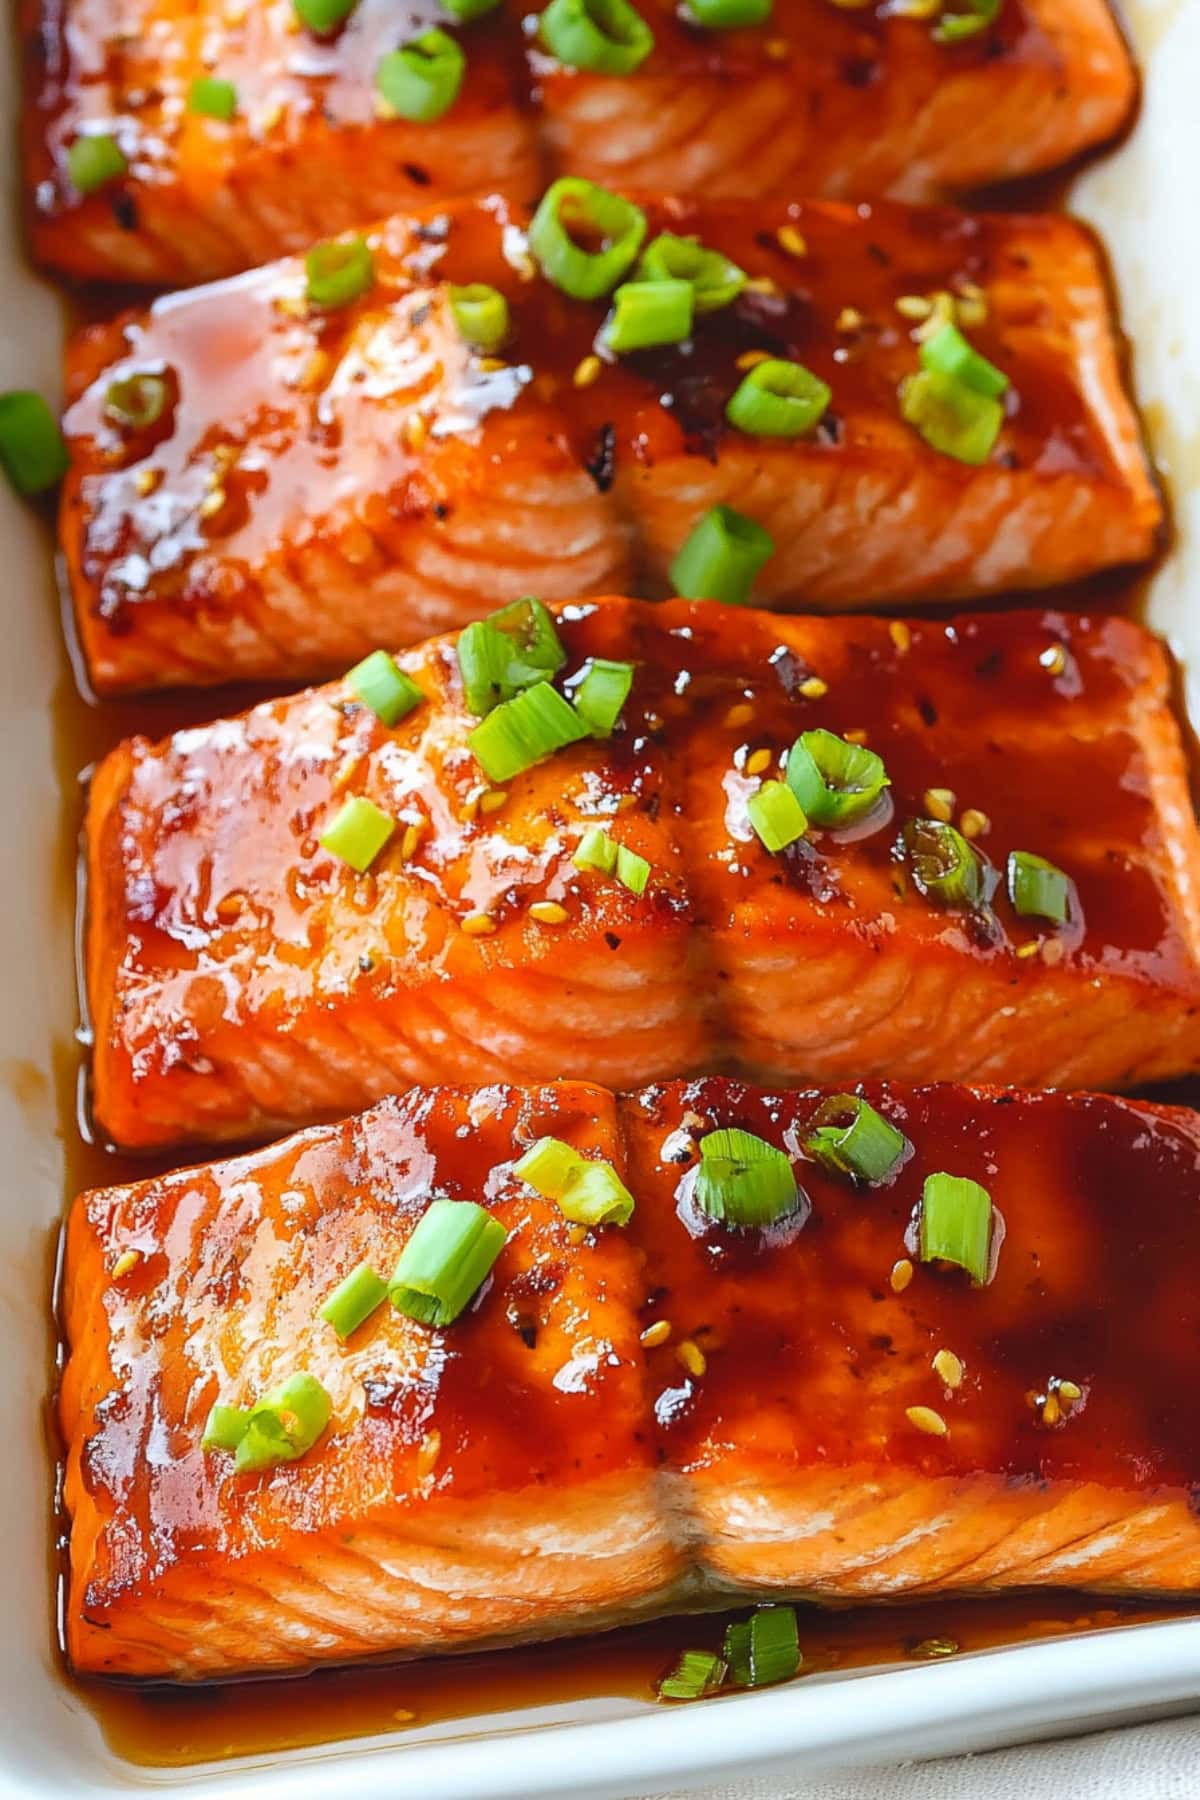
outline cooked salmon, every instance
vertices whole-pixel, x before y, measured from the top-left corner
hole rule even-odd
[[[70,1215],[63,1296],[68,1358],[61,1394],[71,1569],[66,1643],[80,1672],[181,1679],[295,1669],[379,1653],[415,1656],[599,1628],[654,1612],[728,1606],[737,1595],[836,1602],[1060,1586],[1126,1593],[1195,1594],[1200,1584],[1200,1400],[1193,1370],[1200,1323],[1200,1126],[1194,1113],[1104,1098],[965,1088],[856,1087],[912,1144],[911,1156],[883,1186],[859,1187],[811,1160],[804,1147],[823,1092],[763,1092],[711,1078],[620,1098],[583,1084],[418,1091],[246,1157],[81,1196]],[[385,1301],[343,1344],[319,1313],[332,1290],[363,1260],[387,1277],[433,1195],[480,1202],[508,1235],[476,1303],[444,1329],[419,1325]],[[698,1144],[723,1126],[748,1130],[789,1155],[800,1188],[793,1210],[765,1231],[720,1226],[696,1202]],[[298,1370],[317,1378],[332,1401],[329,1425],[307,1454],[262,1473],[238,1473],[230,1453],[200,1443],[213,1404],[245,1407]],[[544,1135],[610,1163],[635,1198],[627,1226],[575,1227],[514,1172],[514,1161]],[[973,1179],[991,1197],[989,1282],[921,1257],[915,1216],[932,1173]]]
[[[125,0],[117,12],[84,0],[21,0],[27,62],[24,157],[33,247],[39,259],[76,277],[173,285],[230,274],[413,202],[495,190],[528,199],[545,155],[569,171],[701,194],[746,198],[777,194],[925,199],[1050,167],[1108,138],[1131,112],[1135,73],[1105,0],[1005,0],[997,20],[961,43],[938,42],[938,20],[901,21],[885,3],[840,9],[829,0],[779,0],[769,23],[755,30],[704,32],[665,0],[648,0],[643,9],[657,42],[651,56],[629,77],[580,73],[559,63],[536,42],[536,9],[523,6],[457,28],[436,6],[419,5],[399,18],[386,0],[360,0],[332,34],[315,35],[287,0],[251,7],[214,0]],[[399,116],[376,84],[382,59],[431,25],[452,34],[466,62],[460,89],[450,108],[426,123]]]
[[[87,975],[94,1034],[94,1104],[103,1131],[129,1146],[228,1138],[337,1116],[412,1083],[551,1079],[563,1073],[617,1087],[731,1065],[780,1080],[979,1079],[1040,1085],[1119,1086],[1191,1070],[1200,1062],[1200,852],[1161,646],[1127,620],[1039,612],[968,616],[950,622],[788,618],[715,604],[610,600],[558,609],[567,692],[594,658],[630,662],[633,686],[612,736],[575,742],[510,779],[491,780],[474,754],[453,638],[399,658],[424,700],[389,728],[342,683],[266,703],[238,718],[119,746],[96,771],[89,798]],[[877,751],[890,782],[868,814],[767,851],[752,826],[753,798],[802,732],[821,729]],[[962,828],[979,881],[972,896],[931,887],[904,828],[921,817]],[[1071,887],[1058,925],[1015,912],[1001,878],[1015,850],[1048,860]],[[361,874],[320,842],[350,799],[369,801],[395,829]],[[651,865],[643,888],[573,860],[591,827]]]
[[[727,503],[767,527],[776,546],[756,589],[762,603],[835,609],[875,602],[969,597],[1063,582],[1150,554],[1163,516],[1123,380],[1102,270],[1090,238],[1070,220],[827,204],[647,202],[647,234],[697,235],[753,279],[733,304],[700,316],[689,342],[616,359],[594,353],[607,303],[572,301],[536,275],[524,236],[529,214],[495,200],[389,222],[373,235],[375,282],[356,303],[330,313],[305,304],[303,266],[290,261],[83,332],[68,351],[70,470],[60,523],[81,641],[97,690],[336,673],[372,646],[396,647],[469,621],[481,607],[532,592],[559,599],[631,588],[668,592],[673,556],[708,507]],[[921,334],[955,311],[974,346],[1010,380],[1003,429],[982,467],[928,444],[901,415],[900,385],[919,368]],[[831,389],[826,414],[801,438],[751,437],[724,416],[731,394],[765,357],[797,359]],[[513,326],[502,356],[471,351],[455,325],[449,290],[476,281],[507,295]],[[129,383],[150,383],[150,422],[127,424]]]

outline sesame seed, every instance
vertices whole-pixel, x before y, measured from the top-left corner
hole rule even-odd
[[[728,709],[723,721],[726,727],[737,728],[750,723],[754,716],[754,707],[751,703],[743,701],[734,704]]]
[[[219,486],[212,489],[201,502],[199,508],[199,517],[204,518],[209,518],[220,512],[226,503],[226,491]]]
[[[763,350],[755,349],[741,353],[736,359],[735,366],[739,371],[747,371],[770,359],[769,353]]]
[[[799,684],[799,692],[804,698],[817,699],[824,697],[828,692],[828,684],[821,678],[815,675],[807,678]]]
[[[412,413],[405,421],[403,434],[408,447],[413,450],[420,450],[424,445],[428,436],[428,425],[423,415],[419,413]]]
[[[695,1342],[691,1339],[682,1341],[677,1347],[676,1354],[678,1360],[688,1373],[697,1378],[701,1377],[706,1372],[707,1362],[703,1352]]]
[[[760,774],[768,768],[772,759],[772,752],[766,748],[760,748],[752,753],[746,760],[745,769],[746,773],[750,775]]]
[[[899,1260],[894,1264],[890,1274],[889,1280],[892,1290],[897,1293],[903,1292],[911,1283],[914,1273],[914,1266],[910,1259],[905,1258]]]
[[[898,297],[895,303],[896,310],[907,320],[923,320],[928,318],[932,311],[932,303],[927,297],[912,295]]]
[[[689,1132],[696,1132],[708,1129],[708,1123],[701,1115],[694,1111],[688,1110],[682,1115],[681,1124]]]
[[[1060,1403],[1056,1395],[1052,1393],[1045,1398],[1041,1411],[1042,1422],[1050,1426],[1060,1422],[1062,1415]]]
[[[764,52],[769,60],[780,62],[788,60],[790,53],[790,45],[787,40],[779,38],[773,38],[766,41],[764,45]]]
[[[940,788],[927,788],[923,797],[923,804],[929,817],[941,822],[948,822],[952,819],[956,801],[956,797],[952,789]]]
[[[332,359],[328,352],[317,348],[312,352],[297,379],[297,385],[304,390],[312,390],[321,385],[328,375],[332,366]]]
[[[127,1249],[119,1254],[112,1268],[112,1278],[118,1280],[133,1270],[141,1262],[141,1252],[135,1249]]]
[[[557,926],[566,922],[569,917],[567,909],[557,902],[549,901],[539,901],[530,905],[529,910],[530,916],[542,924]]]
[[[986,301],[982,299],[959,297],[956,303],[956,312],[959,323],[967,327],[979,327],[986,323],[988,316],[988,307]]]
[[[835,324],[835,329],[840,333],[852,333],[860,330],[864,323],[863,315],[857,308],[846,306],[840,311]]]
[[[504,369],[508,366],[504,359],[491,356],[484,356],[477,359],[476,366],[479,371],[487,373],[496,372]]]
[[[958,1653],[960,1646],[957,1641],[947,1637],[926,1639],[914,1644],[908,1654],[914,1658],[934,1659],[947,1657]],[[942,0],[938,0],[939,6]]]
[[[960,829],[966,838],[973,839],[988,833],[991,828],[991,820],[987,814],[976,808],[968,808],[963,811],[960,821]]]
[[[491,789],[479,797],[479,810],[486,814],[494,814],[506,803],[508,796],[507,790],[497,789]]]
[[[477,936],[490,935],[496,930],[495,920],[485,911],[476,911],[465,916],[461,921],[461,929],[466,935]]]
[[[1033,939],[1018,946],[1015,953],[1019,959],[1027,959],[1037,956],[1041,947],[1041,939]]]
[[[143,497],[147,496],[158,487],[162,479],[162,471],[153,467],[144,467],[138,471],[135,481],[136,492]]]
[[[849,728],[843,732],[842,736],[846,742],[860,746],[867,745],[869,734],[866,728]]]
[[[333,791],[338,792],[345,788],[352,779],[364,760],[363,755],[359,754],[348,757],[341,765],[334,776],[331,785]]]
[[[658,1347],[666,1343],[670,1338],[672,1329],[671,1322],[665,1319],[661,1319],[654,1322],[641,1333],[640,1342],[643,1347],[650,1348]]]
[[[949,292],[939,291],[933,295],[930,314],[916,329],[912,335],[920,342],[927,341],[938,333],[946,324],[955,322],[955,299]]]
[[[772,278],[765,276],[759,276],[751,279],[746,282],[744,291],[766,295],[777,295],[780,291],[777,284]]]
[[[461,809],[459,817],[462,822],[469,823],[475,820],[478,814],[481,795],[477,788],[468,795]]]
[[[247,903],[247,896],[238,889],[222,897],[215,908],[218,917],[225,919],[232,919],[240,916]]]
[[[414,1721],[417,1716],[415,1712],[405,1708],[398,1708],[393,1711],[392,1716],[395,1721],[402,1723],[406,1723]]]
[[[426,1434],[418,1450],[417,1459],[417,1474],[422,1478],[431,1474],[439,1459],[442,1447],[442,1433],[435,1428]]]
[[[638,803],[638,796],[633,793],[624,793],[618,799],[616,809],[617,813],[623,813],[633,809]]]
[[[899,653],[905,654],[910,650],[912,642],[912,635],[911,630],[907,623],[901,620],[894,620],[889,623],[888,630],[892,642]]]
[[[259,116],[257,123],[258,129],[264,134],[269,133],[280,123],[284,115],[284,106],[282,102],[278,102],[263,111]]]
[[[587,1237],[590,1229],[588,1225],[576,1221],[568,1226],[567,1235],[568,1241],[572,1246],[577,1246],[583,1243]]]
[[[601,374],[602,366],[600,356],[593,354],[589,354],[581,359],[574,369],[572,377],[573,385],[578,389],[586,388],[594,383]]]
[[[1061,1399],[1072,1403],[1082,1398],[1082,1388],[1075,1382],[1063,1379],[1058,1382],[1057,1391]]]
[[[962,1363],[958,1356],[948,1349],[940,1349],[931,1360],[934,1372],[948,1389],[957,1390],[962,1384],[964,1372]]]
[[[905,1415],[910,1424],[919,1431],[927,1435],[948,1436],[948,1427],[941,1415],[929,1407],[918,1405],[907,1408]]]
[[[1042,667],[1055,676],[1061,675],[1064,671],[1066,666],[1066,650],[1061,644],[1055,644],[1042,652],[1039,656],[1039,662]]]
[[[402,862],[407,862],[415,852],[424,833],[425,825],[418,823],[409,823],[405,830],[400,849],[400,858]]]
[[[286,317],[299,318],[306,318],[309,310],[307,301],[302,295],[278,295],[273,302],[275,310]]]
[[[775,235],[780,248],[789,256],[801,258],[807,255],[808,246],[804,237],[796,227],[790,224],[779,227]]]

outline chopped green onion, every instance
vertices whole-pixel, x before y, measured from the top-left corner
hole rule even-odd
[[[303,24],[311,31],[319,35],[329,34],[345,20],[354,9],[357,0],[293,0],[294,11]]]
[[[250,1410],[217,1403],[210,1410],[201,1440],[201,1449],[217,1449],[232,1453],[236,1450],[248,1427],[251,1415]]]
[[[1009,854],[1007,865],[1007,888],[1012,905],[1020,916],[1041,918],[1060,925],[1065,924],[1070,914],[1071,883],[1069,878],[1061,869],[1040,857],[1026,851],[1014,851]]]
[[[56,485],[67,472],[70,457],[57,419],[44,399],[35,392],[19,390],[0,393],[0,465],[15,489],[24,496],[38,494]]]
[[[931,448],[966,464],[977,467],[988,460],[1004,423],[1004,408],[999,400],[979,393],[961,381],[931,368],[905,378],[900,387],[901,414]]]
[[[383,98],[398,116],[415,122],[426,123],[435,121],[446,113],[458,97],[466,70],[466,58],[462,47],[444,31],[436,27],[422,33],[401,48],[384,54],[376,68],[376,86]]]
[[[760,840],[768,851],[777,853],[804,836],[809,823],[804,811],[793,790],[783,781],[770,780],[763,783],[746,801],[747,815]]]
[[[695,525],[671,565],[669,573],[676,592],[684,598],[715,600],[728,605],[744,605],[749,602],[755,578],[776,548],[770,535],[753,521],[725,506],[714,507]]]
[[[937,42],[950,44],[966,40],[983,31],[996,20],[1003,0],[967,0],[970,10],[966,13],[944,15],[934,28],[933,37]]]
[[[998,398],[1006,392],[1010,384],[1008,376],[976,351],[953,323],[947,322],[934,336],[922,343],[919,354],[922,365],[926,370],[934,370],[960,381],[978,393]]]
[[[553,676],[566,662],[567,656],[552,615],[542,601],[532,596],[526,596],[509,603],[487,615],[487,622],[513,640],[519,662],[545,677]]]
[[[791,438],[805,434],[814,428],[827,410],[832,397],[831,389],[799,363],[780,359],[768,359],[755,365],[747,372],[726,406],[726,419],[735,427],[751,436]]]
[[[639,898],[644,892],[653,866],[644,858],[623,845],[617,845],[616,874],[617,880],[630,892]]]
[[[696,1700],[716,1691],[725,1679],[726,1669],[724,1661],[714,1653],[694,1650],[683,1651],[673,1670],[660,1682],[658,1691],[661,1699],[687,1701]]]
[[[563,177],[554,182],[543,197],[529,226],[529,248],[546,278],[573,299],[598,299],[613,289],[637,257],[648,227],[644,211],[626,199],[580,177]],[[574,231],[586,238],[599,238],[603,247],[593,252],[577,243]]]
[[[789,752],[786,771],[787,783],[812,823],[824,827],[845,827],[867,816],[873,810],[890,781],[880,756],[863,746],[854,744],[820,727],[801,734]]]
[[[475,620],[462,630],[456,643],[456,655],[466,706],[476,717],[482,718],[505,698],[512,696],[515,686],[507,681],[507,672],[513,660],[512,645],[505,635],[487,620]],[[539,672],[533,679],[542,680],[545,676]]]
[[[781,1605],[759,1608],[748,1620],[734,1622],[727,1628],[724,1646],[724,1656],[732,1679],[738,1686],[757,1688],[790,1679],[799,1671],[802,1661],[798,1640],[798,1621],[794,1607]]]
[[[216,77],[200,76],[193,79],[190,85],[187,98],[187,110],[191,113],[227,122],[233,119],[237,108],[238,96],[236,86],[230,81]]]
[[[573,864],[580,868],[596,869],[608,874],[615,873],[618,859],[619,846],[602,826],[590,826],[585,833],[572,857]]]
[[[795,1209],[800,1192],[787,1154],[753,1134],[737,1128],[715,1130],[700,1140],[701,1161],[696,1173],[695,1199],[708,1216],[738,1228],[771,1225]]]
[[[608,737],[617,723],[632,686],[635,671],[632,663],[601,658],[591,658],[572,692],[572,703],[589,728],[593,736]]]
[[[362,1262],[335,1288],[319,1308],[319,1316],[331,1325],[340,1339],[345,1342],[374,1312],[388,1295],[388,1285],[367,1262]]]
[[[626,75],[637,69],[654,48],[654,34],[629,0],[550,0],[539,21],[539,35],[544,45],[558,61],[568,67],[592,73]]]
[[[566,662],[566,653],[550,613],[540,600],[526,596],[467,626],[459,636],[456,652],[466,704],[477,717],[483,717],[499,703],[551,677]]]
[[[903,840],[913,878],[919,890],[925,897],[947,906],[979,907],[987,898],[983,864],[969,842],[949,823],[926,819],[917,819],[908,823],[903,830]]]
[[[556,1202],[569,1221],[589,1226],[605,1224],[626,1225],[634,1211],[634,1199],[609,1162],[583,1158],[562,1140],[544,1137],[532,1146],[514,1166],[514,1173],[537,1191],[542,1197]]]
[[[361,236],[347,239],[333,239],[320,242],[310,248],[305,259],[307,299],[313,304],[328,309],[342,308],[367,293],[374,283],[374,264],[369,246]]]
[[[321,1383],[309,1373],[299,1372],[289,1377],[266,1395],[252,1408],[245,1430],[238,1443],[235,1456],[235,1468],[239,1473],[256,1472],[299,1458],[315,1445],[327,1427],[332,1411],[331,1398]]]
[[[442,0],[445,7],[459,22],[469,22],[495,9],[501,0]]]
[[[623,354],[656,346],[684,342],[691,334],[693,319],[693,290],[690,282],[674,279],[650,281],[641,278],[621,284],[613,293],[613,308],[602,330],[602,342],[614,353]]]
[[[804,1151],[829,1170],[872,1185],[883,1183],[895,1174],[913,1147],[906,1136],[861,1097],[842,1094],[828,1097],[817,1109],[804,1142]]]
[[[772,16],[773,0],[686,0],[687,9],[697,24],[706,29],[723,30],[758,26],[764,23]]]
[[[945,1173],[934,1173],[925,1179],[921,1206],[919,1242],[921,1260],[952,1263],[966,1270],[977,1284],[984,1284],[989,1276],[993,1215],[992,1200],[987,1190],[971,1179],[955,1177]]]
[[[508,1235],[501,1223],[475,1202],[434,1199],[422,1216],[402,1252],[388,1286],[388,1298],[399,1311],[422,1324],[448,1326],[463,1312],[491,1271]]]
[[[658,281],[671,279],[688,281],[692,285],[694,313],[701,315],[723,308],[737,298],[745,286],[747,278],[745,272],[719,251],[706,247],[694,236],[685,237],[662,232],[647,245],[638,262],[635,279]]]
[[[586,725],[570,704],[544,679],[494,708],[469,734],[468,743],[489,780],[501,785],[560,749],[589,735]]]
[[[481,282],[458,286],[452,285],[449,291],[450,305],[457,329],[464,340],[481,351],[492,352],[500,347],[510,331],[510,311],[507,297],[495,288]]]
[[[157,423],[168,405],[169,390],[166,378],[161,374],[137,370],[128,376],[114,379],[105,391],[104,408],[106,416],[125,429],[133,431],[145,430]]]
[[[396,831],[396,821],[365,797],[353,796],[347,801],[319,839],[320,846],[360,873],[367,871]]]
[[[80,136],[73,141],[67,152],[67,172],[73,186],[80,194],[89,194],[128,173],[129,163],[113,135],[103,133]]]
[[[347,673],[346,682],[356,699],[386,726],[393,726],[422,702],[424,696],[419,686],[401,670],[388,652],[381,649],[371,653]]]

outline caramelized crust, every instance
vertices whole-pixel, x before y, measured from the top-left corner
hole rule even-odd
[[[979,595],[1059,583],[1150,554],[1163,516],[1122,379],[1102,269],[1090,238],[1069,220],[823,204],[648,201],[649,229],[698,234],[766,286],[699,320],[690,344],[602,362],[592,351],[606,304],[571,301],[535,274],[523,239],[528,212],[495,200],[387,223],[373,236],[377,282],[360,302],[329,314],[306,307],[302,265],[290,261],[83,332],[68,350],[70,468],[60,521],[80,637],[98,690],[338,673],[371,646],[409,644],[527,591],[562,599],[631,587],[664,593],[677,548],[710,505],[728,503],[767,526],[778,546],[757,584],[762,603],[818,608]],[[898,384],[919,367],[915,324],[897,308],[939,293],[971,296],[971,341],[1011,378],[1005,427],[987,465],[971,468],[931,448],[901,419]],[[746,436],[725,423],[725,407],[753,354],[795,357],[831,386],[832,407],[813,434],[786,442]],[[483,280],[507,294],[515,326],[501,358],[473,355],[461,340],[449,309],[449,285]],[[128,433],[106,415],[108,384],[143,369],[166,379],[170,403],[150,430]]]
[[[1196,834],[1161,646],[1131,622],[1044,612],[923,621],[787,619],[713,604],[609,600],[559,610],[569,677],[592,655],[634,662],[634,687],[612,738],[576,744],[491,791],[471,753],[453,640],[439,640],[400,659],[428,699],[391,731],[338,684],[261,705],[240,718],[120,746],[96,771],[88,809],[88,984],[95,1032],[94,1103],[103,1130],[127,1145],[217,1139],[336,1116],[413,1082],[582,1078],[617,1087],[723,1065],[782,1079],[849,1080],[865,1075],[1118,1087],[1195,1068],[1200,1050]],[[917,892],[896,853],[901,825],[935,807],[929,789],[950,790],[953,813],[999,872],[1014,848],[1049,858],[1076,884],[1071,920],[1060,932],[1016,917],[1003,890],[980,916],[940,908]],[[843,832],[814,832],[778,856],[765,852],[747,821],[746,800],[803,729],[865,734],[892,781],[880,811]],[[363,794],[400,823],[368,874],[359,876],[320,847],[319,837],[346,799]],[[586,827],[599,821],[653,865],[644,896],[571,861]],[[538,920],[536,902],[564,908],[559,922]]]
[[[382,1652],[414,1656],[595,1628],[656,1611],[727,1605],[735,1594],[840,1601],[1048,1586],[1184,1595],[1200,1585],[1196,1382],[1200,1137],[1195,1114],[1102,1098],[959,1088],[864,1088],[915,1147],[891,1185],[857,1191],[801,1157],[820,1092],[763,1093],[713,1078],[621,1099],[581,1084],[422,1091],[244,1158],[81,1196],[70,1217],[65,1281],[68,1358],[61,1396],[72,1548],[67,1644],[80,1671],[177,1679],[290,1669]],[[363,1258],[387,1273],[431,1194],[481,1200],[510,1237],[475,1306],[448,1330],[430,1332],[384,1304],[344,1347],[317,1315],[323,1298]],[[737,1233],[706,1219],[690,1196],[699,1137],[715,1126],[745,1127],[790,1152],[808,1204],[766,1232]],[[306,1457],[264,1475],[237,1476],[227,1455],[199,1448],[209,1406],[246,1403],[298,1368],[318,1376],[333,1398],[332,1425]],[[982,1181],[998,1210],[994,1279],[978,1289],[959,1271],[917,1263],[901,1283],[923,1180],[940,1170]],[[513,1175],[512,1160],[545,1132],[613,1162],[637,1198],[630,1226],[581,1234]],[[640,1333],[665,1319],[670,1339],[646,1349]]]
[[[39,259],[76,276],[169,285],[229,274],[412,202],[494,190],[528,200],[546,164],[599,178],[740,198],[783,193],[925,199],[1046,168],[1106,139],[1128,115],[1137,89],[1133,68],[1105,0],[1005,0],[998,23],[956,47],[935,43],[930,24],[891,18],[881,0],[847,11],[826,0],[777,0],[769,26],[747,32],[699,31],[670,0],[640,0],[658,42],[651,59],[630,79],[570,72],[539,50],[529,28],[538,7],[508,3],[504,12],[459,28],[430,0],[416,0],[399,16],[386,0],[359,0],[343,29],[323,39],[300,27],[290,0],[231,6],[220,0],[21,0],[26,52],[24,160],[33,247]],[[409,123],[380,106],[374,79],[380,57],[433,24],[460,38],[468,74],[456,103],[436,123]],[[128,176],[86,196],[72,188],[66,159],[73,140],[96,130],[116,137],[128,163]],[[238,109],[229,123],[195,115],[186,104],[194,78],[214,75],[235,85]]]

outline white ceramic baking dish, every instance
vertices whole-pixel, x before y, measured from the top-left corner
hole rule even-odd
[[[0,1518],[4,1527],[0,1587],[0,1793],[10,1798],[124,1794],[167,1787],[173,1795],[229,1800],[392,1799],[402,1789],[432,1800],[454,1797],[643,1794],[777,1767],[810,1768],[942,1754],[1123,1721],[1200,1702],[1200,1617],[963,1656],[953,1662],[820,1677],[783,1689],[675,1711],[614,1698],[576,1707],[537,1707],[351,1744],[187,1771],[151,1771],[122,1764],[107,1748],[94,1718],[58,1676],[48,1580],[50,1513],[42,1402],[47,1385],[47,1265],[61,1206],[64,1158],[54,1072],[74,1056],[71,847],[63,844],[52,705],[62,666],[46,539],[36,520],[0,490],[5,626],[0,666],[0,843],[5,871],[3,983],[0,987],[0,1165],[6,1172],[0,1216],[0,1445]],[[1130,142],[1080,182],[1072,204],[1098,227],[1110,247],[1126,325],[1136,345],[1135,374],[1159,460],[1172,486],[1179,538],[1149,597],[1149,617],[1200,671],[1200,215],[1194,177],[1200,158],[1200,6],[1197,0],[1132,0],[1130,23],[1148,85],[1144,114]],[[4,224],[6,254],[0,267],[0,386],[56,386],[62,322],[57,298],[25,271],[16,233],[15,178]],[[6,118],[15,117],[15,57],[6,32],[0,54]]]

